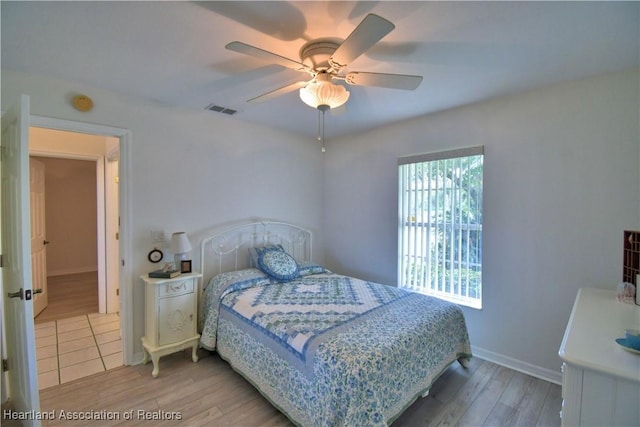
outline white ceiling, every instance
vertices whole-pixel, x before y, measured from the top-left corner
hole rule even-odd
[[[303,104],[296,92],[263,103],[249,104],[244,101],[289,83],[307,79],[306,75],[224,49],[226,44],[236,39],[298,61],[300,47],[307,41],[323,37],[346,38],[368,13],[375,13],[393,22],[396,28],[346,70],[421,75],[424,79],[416,91],[349,86],[351,97],[345,106],[337,109],[326,118],[326,138],[358,132],[397,121],[500,96],[601,73],[640,67],[640,2],[401,2],[391,1],[369,2],[16,2],[1,1],[2,68],[51,76],[180,107],[200,110],[212,103],[239,110],[230,120],[246,120],[315,137],[318,129],[318,112]]]

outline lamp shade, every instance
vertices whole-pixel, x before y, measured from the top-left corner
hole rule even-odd
[[[300,89],[300,97],[303,102],[313,108],[317,108],[322,105],[326,105],[332,108],[336,108],[344,104],[349,98],[350,94],[344,86],[335,84],[330,81],[330,76],[326,74],[318,74],[316,80],[310,83],[305,87]]]
[[[171,251],[175,254],[181,254],[186,253],[191,251],[191,246],[188,238],[185,232],[177,232],[172,234],[171,241]]]

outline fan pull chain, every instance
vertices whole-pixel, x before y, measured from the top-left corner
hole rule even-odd
[[[325,112],[331,108],[327,105],[321,105],[317,107],[319,112],[318,138],[319,142],[320,140],[322,144],[322,151],[324,154],[325,150],[325,128],[324,124],[325,120]]]
[[[322,113],[322,151],[324,154],[325,150],[325,111],[323,108]]]

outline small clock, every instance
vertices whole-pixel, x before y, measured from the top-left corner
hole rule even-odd
[[[155,248],[149,252],[148,256],[148,260],[153,263],[157,263],[161,261],[163,257],[163,253],[160,249]]]

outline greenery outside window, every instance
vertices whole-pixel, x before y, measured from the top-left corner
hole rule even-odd
[[[476,308],[482,307],[482,226],[483,150],[482,146],[401,158],[398,160],[399,178],[398,282],[400,287]]]

